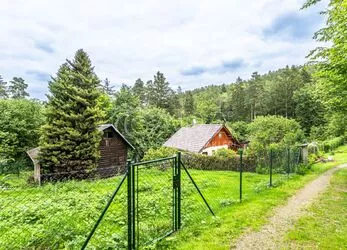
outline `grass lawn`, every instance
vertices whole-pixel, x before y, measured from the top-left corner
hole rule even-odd
[[[330,168],[347,162],[347,146],[341,146],[336,152],[334,156],[335,161],[326,163],[320,163],[313,165],[311,170],[306,174],[302,176],[298,175],[292,175],[288,181],[281,182],[279,186],[274,188],[260,188],[255,186],[260,192],[253,190],[253,192],[246,192],[246,201],[240,204],[236,203],[220,211],[218,217],[206,223],[197,224],[193,230],[189,228],[184,229],[175,236],[165,240],[169,242],[166,246],[167,249],[230,249],[230,247],[242,233],[251,230],[258,230],[266,223],[268,218],[273,214],[273,209],[277,206],[285,203],[287,199],[295,193],[299,189],[325,171]],[[278,181],[279,176],[274,179]],[[163,240],[163,245],[166,243]]]
[[[182,230],[163,240],[145,248],[170,249],[229,249],[230,242],[246,230],[260,228],[271,214],[274,207],[285,202],[287,198],[308,182],[324,171],[331,167],[347,161],[347,147],[340,147],[341,153],[335,153],[336,162],[314,165],[306,175],[292,175],[288,176],[276,174],[273,179],[276,187],[268,188],[268,175],[262,175],[254,173],[244,173],[244,196],[243,203],[239,204],[239,176],[238,172],[189,170],[213,210],[217,216],[213,218],[187,176],[182,172]],[[26,181],[30,173],[22,173],[19,177],[15,175],[0,176],[0,249],[80,249],[85,239],[112,193],[120,182],[121,177],[92,181],[91,180],[73,181],[46,184],[40,187],[29,185]],[[142,245],[170,231],[172,226],[172,181],[171,170],[165,170],[155,167],[151,169],[144,168],[135,173],[138,177],[137,195],[138,207],[138,219],[136,225],[139,229],[138,242]],[[127,198],[125,181],[100,226],[97,230],[89,245],[89,249],[121,249],[126,247],[127,218],[126,205]]]
[[[294,230],[288,233],[288,242],[293,248],[318,249],[345,249],[347,245],[347,169],[341,169],[333,175],[328,190],[316,201],[307,209],[308,215],[299,219],[295,226]]]

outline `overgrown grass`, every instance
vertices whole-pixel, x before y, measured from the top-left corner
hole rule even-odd
[[[237,172],[189,170],[217,216],[213,218],[187,176],[182,172],[182,222],[183,230],[157,243],[149,245],[145,248],[172,249],[228,249],[231,241],[248,229],[257,229],[266,222],[267,217],[271,215],[273,208],[282,203],[298,189],[321,173],[333,166],[347,160],[345,153],[335,153],[336,162],[314,165],[306,175],[274,175],[274,181],[275,187],[268,187],[268,175],[262,175],[254,173],[244,173],[244,181],[243,203],[239,203],[239,175]],[[25,181],[31,173],[22,173],[19,177],[15,175],[0,176],[0,249],[21,249],[25,248],[54,249],[79,249],[115,188],[119,184],[121,177],[117,177],[94,181],[72,181],[49,184],[38,187],[29,184]],[[171,171],[160,168],[139,170],[138,177],[138,226],[140,230],[139,240],[141,244],[148,242],[170,231],[172,224],[172,180]],[[127,214],[126,209],[126,181],[88,246],[92,249],[121,249],[126,247]],[[341,151],[346,152],[347,148],[343,147]]]
[[[315,249],[345,249],[347,245],[347,169],[342,169],[335,173],[330,183],[330,186],[324,194],[307,209],[308,215],[301,217],[295,225],[295,229],[288,233],[288,245],[290,244],[292,248]]]

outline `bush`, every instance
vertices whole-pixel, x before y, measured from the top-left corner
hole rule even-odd
[[[340,136],[326,141],[324,141],[321,143],[321,147],[324,152],[330,152],[342,145],[344,145],[345,141],[345,140],[344,136]]]
[[[203,170],[210,170],[214,171],[218,170],[227,171],[239,171],[240,163],[240,157],[237,155],[234,157],[207,156],[206,155],[187,153],[182,154],[182,160],[184,164],[187,168]],[[254,172],[255,170],[255,164],[253,158],[243,157],[243,171]]]
[[[235,158],[237,155],[238,154],[234,151],[230,149],[222,148],[217,150],[216,150],[213,155],[218,157],[225,158]]]
[[[143,158],[144,161],[152,160],[169,157],[175,155],[178,151],[177,149],[166,147],[159,147],[161,148],[153,149],[155,148],[150,148],[145,154]]]
[[[254,152],[260,152],[267,149],[270,145],[287,146],[291,146],[302,141],[304,135],[302,129],[301,131],[300,125],[297,121],[278,116],[260,116],[255,119],[249,126],[250,138],[250,146]]]

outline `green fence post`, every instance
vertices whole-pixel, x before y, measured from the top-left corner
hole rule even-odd
[[[177,157],[177,172],[178,180],[177,178],[178,183],[177,190],[177,223],[178,229],[182,228],[181,227],[181,152],[178,152]]]
[[[287,174],[289,177],[290,171],[290,149],[288,146],[287,151]]]
[[[128,217],[128,249],[131,250],[135,249],[135,214],[134,207],[135,203],[134,196],[134,167],[131,162],[132,161],[128,161],[127,164],[127,170],[128,168],[127,175],[127,197]]]
[[[242,181],[243,165],[243,150],[241,149],[239,149],[240,159],[240,202],[242,202]]]
[[[273,163],[273,150],[271,147],[270,152],[270,181],[269,186],[272,187],[272,177]]]

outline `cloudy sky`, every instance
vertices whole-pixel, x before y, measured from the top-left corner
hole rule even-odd
[[[0,73],[7,82],[14,76],[22,76],[29,84],[29,91],[32,97],[44,99],[47,92],[47,80],[56,73],[59,66],[68,58],[72,58],[76,49],[83,48],[88,52],[95,67],[95,71],[101,79],[108,77],[113,85],[119,87],[121,83],[133,84],[138,77],[145,81],[152,79],[155,72],[161,70],[175,89],[180,86],[185,90],[212,84],[232,83],[238,76],[246,80],[254,70],[262,73],[288,65],[305,63],[307,53],[317,45],[312,39],[313,33],[324,25],[324,19],[319,14],[325,3],[307,10],[299,10],[305,0],[205,0],[186,1],[144,0],[140,1],[92,0],[68,0],[30,0],[0,0]]]

